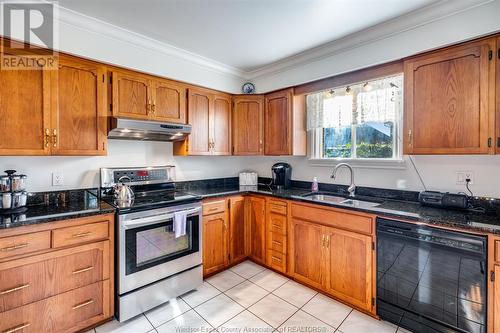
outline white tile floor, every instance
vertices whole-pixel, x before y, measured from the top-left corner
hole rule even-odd
[[[207,279],[201,287],[176,299],[123,323],[113,320],[87,333],[136,333],[217,332],[221,333],[230,332],[290,332],[361,333],[397,333],[408,332],[392,324],[374,319],[330,298],[316,292],[252,262],[247,261]]]

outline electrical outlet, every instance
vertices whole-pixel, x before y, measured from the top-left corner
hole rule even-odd
[[[52,175],[52,186],[60,186],[64,185],[64,176],[62,172],[53,172]]]
[[[465,185],[466,183],[466,179],[470,179],[469,185],[472,185],[474,182],[474,172],[472,171],[457,171],[456,174],[456,184],[459,185]]]

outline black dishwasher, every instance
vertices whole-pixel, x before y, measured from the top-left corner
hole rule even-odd
[[[487,258],[487,241],[485,237],[386,219],[377,218],[377,312],[381,318],[401,326],[414,332],[486,332]]]

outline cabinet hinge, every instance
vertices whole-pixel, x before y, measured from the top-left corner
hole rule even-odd
[[[500,137],[497,137],[497,147],[500,147]]]
[[[232,148],[232,154],[234,154],[235,150],[234,145]]]
[[[103,74],[102,77],[102,82],[105,83],[105,74]]]
[[[105,148],[105,142],[102,142],[102,149],[104,152]]]
[[[492,147],[492,138],[490,138],[492,137],[488,138],[488,147]]]
[[[497,56],[499,60],[500,58],[500,47],[497,52]]]
[[[493,52],[491,49],[489,52],[489,60],[491,61],[493,58]]]
[[[492,271],[490,271],[490,281],[493,281],[491,282],[495,281],[495,273],[492,269]]]
[[[109,82],[111,85],[113,81],[112,77],[112,74],[110,74],[109,77]]]
[[[111,113],[113,110],[113,104],[110,104],[109,106],[110,108]]]
[[[376,250],[375,249],[375,242],[372,242],[372,251]]]
[[[375,298],[372,298],[371,303],[373,308],[375,305]]]

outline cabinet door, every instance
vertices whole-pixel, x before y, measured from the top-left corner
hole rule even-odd
[[[203,253],[203,266],[204,276],[223,269],[227,264],[228,257],[227,242],[227,228],[226,213],[220,213],[203,217],[203,235],[202,239]]]
[[[0,133],[2,133],[2,138],[0,141],[0,155],[46,155],[50,153],[50,87],[52,71],[48,70],[23,70],[3,69],[0,75],[0,110],[1,114],[0,123]]]
[[[489,303],[492,309],[489,313],[491,313],[493,318],[489,323],[492,323],[492,327],[487,332],[500,332],[500,265],[494,265],[493,270],[495,279],[492,283],[492,288],[493,292],[490,292],[490,296],[492,296],[492,301]]]
[[[266,241],[265,214],[265,198],[251,197],[249,201],[250,203],[249,219],[250,233],[250,255],[252,259],[259,262],[264,264],[266,259]]]
[[[217,155],[231,155],[231,100],[229,95],[215,95],[214,102],[213,111],[211,115],[211,122],[212,126],[211,130],[212,142],[212,154]]]
[[[118,117],[146,120],[150,119],[151,96],[150,81],[147,76],[131,72],[121,71],[114,71],[112,78],[113,104],[113,116]]]
[[[405,61],[405,121],[404,152],[408,154],[484,154],[489,152],[489,147],[492,143],[489,127],[489,122],[492,118],[493,102],[493,61],[489,61],[489,53],[494,47],[494,40],[485,40],[467,44],[420,56]]]
[[[232,121],[233,125],[232,129],[233,151],[233,155],[263,155],[263,132],[264,96],[238,96],[234,98],[234,105],[232,115]]]
[[[342,230],[331,228],[325,228],[326,232],[326,287],[326,291],[336,297],[365,310],[372,311],[372,288],[373,284],[372,277],[372,237]]]
[[[153,120],[177,123],[186,123],[186,110],[187,100],[186,101],[187,91],[186,87],[168,80],[164,80],[156,79],[153,84],[152,111],[152,116]]]
[[[229,227],[230,234],[229,239],[229,251],[231,263],[239,261],[243,259],[247,256],[246,245],[246,237],[248,230],[245,219],[245,203],[246,201],[244,197],[233,197],[229,199],[230,204],[229,209],[230,210]]]
[[[324,257],[323,242],[324,238],[323,227],[316,224],[306,222],[300,220],[292,219],[292,229],[290,235],[290,239],[292,244],[291,249],[292,261],[291,268],[294,278],[316,288],[323,289],[324,281]]]
[[[59,63],[59,70],[53,74],[57,77],[54,87],[55,97],[55,105],[53,109],[51,118],[52,154],[59,155],[106,155],[106,94],[105,71],[104,67],[94,63],[70,58],[62,57]]]
[[[496,153],[500,155],[500,37],[498,37],[496,43],[497,50],[496,59],[496,86],[495,84],[496,92],[496,117],[495,115],[496,123]]]
[[[209,145],[211,137],[210,132],[210,116],[212,105],[212,95],[205,92],[192,89],[190,88],[188,96],[188,122],[192,127],[192,133],[187,140],[188,140],[187,154],[192,155],[210,155],[211,153]]]
[[[265,127],[265,143],[264,147],[265,155],[292,155],[292,128],[293,124],[292,107],[292,100],[293,96],[291,88],[286,90],[266,95],[265,100],[265,117],[264,121]]]

